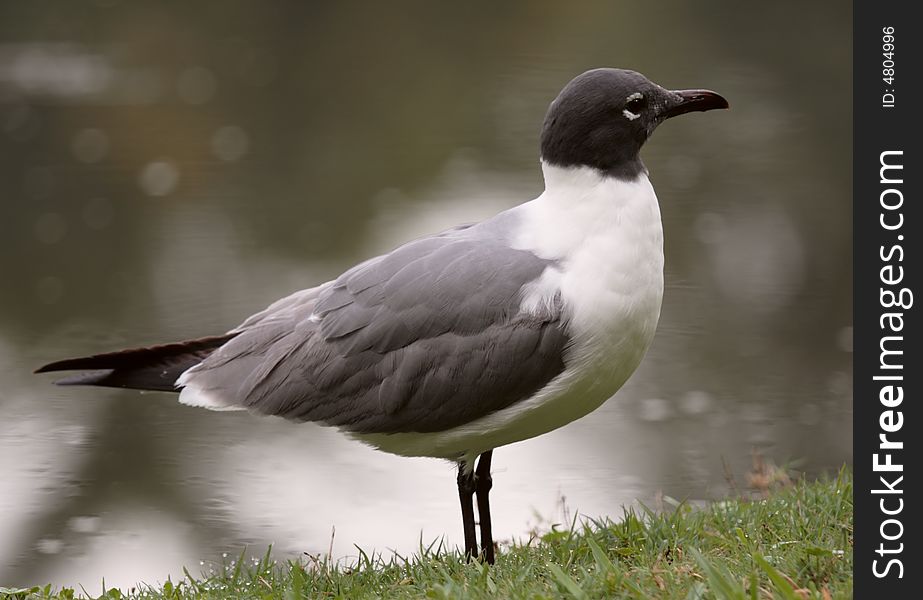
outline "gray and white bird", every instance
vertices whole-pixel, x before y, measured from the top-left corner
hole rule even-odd
[[[658,201],[638,151],[663,120],[689,112],[728,108],[726,99],[708,90],[669,91],[630,70],[603,68],[586,71],[568,83],[548,108],[541,135],[541,162],[546,190],[538,197],[481,222],[418,239],[355,266],[333,280],[282,298],[224,335],[59,361],[36,371],[92,370],[57,383],[177,391],[181,403],[218,410],[241,410],[333,426],[378,449],[399,455],[435,457],[457,462],[466,554],[495,562],[488,501],[492,449],[552,431],[590,413],[619,390],[638,365],[652,341],[659,318],[663,289],[662,225]],[[476,538],[473,501],[476,494],[479,516],[480,552]]]

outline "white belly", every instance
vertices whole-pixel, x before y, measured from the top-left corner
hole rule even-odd
[[[517,208],[523,218],[522,234],[516,237],[516,245],[546,258],[557,259],[559,268],[546,270],[541,280],[524,291],[522,310],[534,310],[559,291],[571,344],[565,356],[565,370],[531,398],[466,424],[443,432],[354,435],[358,439],[395,454],[469,460],[484,451],[552,431],[595,410],[624,384],[639,363],[652,340],[660,313],[663,285],[662,227],[657,199],[646,175],[631,183],[605,178],[588,169],[561,170],[545,166],[547,191],[539,198]]]

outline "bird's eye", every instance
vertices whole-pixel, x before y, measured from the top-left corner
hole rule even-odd
[[[644,98],[640,96],[630,99],[626,104],[626,108],[630,111],[636,114],[640,112],[643,109],[645,102]]]

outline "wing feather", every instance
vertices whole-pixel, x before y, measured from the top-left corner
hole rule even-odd
[[[541,315],[521,311],[521,292],[553,264],[528,252],[516,250],[471,228],[455,230],[407,244],[390,253],[358,265],[332,282],[282,300],[244,323],[235,337],[184,376],[183,383],[227,404],[291,419],[315,421],[361,433],[382,433],[439,431],[466,423],[531,396],[562,371],[568,339],[559,301]]]

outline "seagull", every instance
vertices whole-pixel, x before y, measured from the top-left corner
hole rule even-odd
[[[542,127],[540,145],[545,188],[541,196],[481,221],[420,238],[354,266],[332,281],[285,296],[225,334],[53,362],[35,371],[89,370],[56,382],[63,385],[89,385],[178,392],[180,403],[216,410],[238,410],[335,427],[355,439],[395,455],[433,457],[455,462],[467,557],[495,563],[489,501],[493,449],[552,431],[590,413],[618,391],[640,363],[656,332],[663,292],[663,237],[659,203],[638,152],[665,119],[690,112],[729,108],[728,101],[713,91],[698,89],[669,91],[632,70],[600,68],[582,73],[567,84],[550,105]],[[475,532],[474,497],[479,515],[480,549]]]

